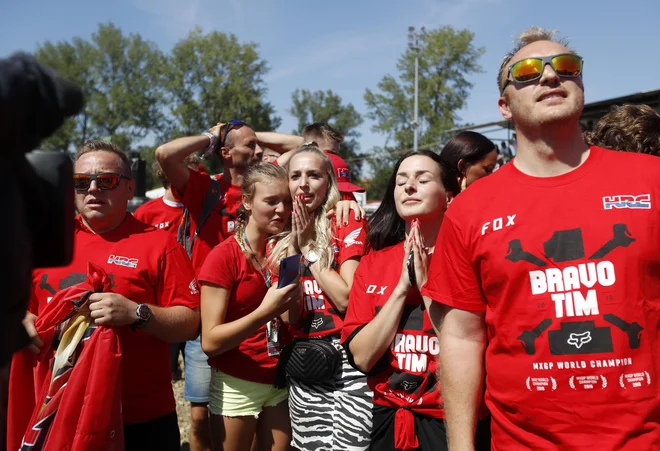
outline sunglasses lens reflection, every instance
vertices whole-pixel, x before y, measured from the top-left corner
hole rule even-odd
[[[521,82],[529,81],[539,77],[542,71],[542,60],[530,58],[519,62],[512,66],[511,71],[512,76],[516,81]]]
[[[74,174],[73,182],[75,190],[86,190],[90,187],[92,179],[95,179],[99,189],[104,190],[108,190],[116,188],[119,184],[120,180],[120,176],[117,174],[106,173],[104,174],[98,174],[93,177],[87,174]]]
[[[582,69],[582,60],[575,55],[561,55],[552,59],[552,64],[554,69],[558,75],[563,76],[573,77],[577,76],[581,73]]]

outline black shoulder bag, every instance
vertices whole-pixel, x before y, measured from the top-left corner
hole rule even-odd
[[[276,388],[285,388],[287,375],[297,381],[310,384],[322,382],[330,379],[340,368],[342,357],[341,352],[328,340],[322,337],[318,338],[296,339],[284,349],[278,362],[275,384]]]

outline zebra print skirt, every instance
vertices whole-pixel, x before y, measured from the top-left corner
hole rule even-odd
[[[337,339],[332,339],[332,344],[342,352],[342,365],[333,378],[319,384],[305,384],[289,378],[289,406],[292,430],[292,446],[302,451],[365,451],[369,449],[372,426],[372,392],[367,385],[366,376],[352,367],[347,360],[345,351]]]

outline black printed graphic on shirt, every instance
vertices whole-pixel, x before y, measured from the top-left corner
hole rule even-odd
[[[528,272],[532,295],[550,297],[554,311],[554,318],[539,318],[539,322],[520,332],[518,339],[526,354],[534,356],[542,346],[553,355],[569,355],[611,353],[614,349],[612,334],[622,332],[627,335],[629,348],[634,350],[640,346],[643,328],[636,322],[630,322],[613,314],[603,312],[599,297],[602,287],[612,287],[616,281],[615,265],[605,258],[617,249],[628,247],[636,241],[625,224],[613,224],[611,237],[586,258],[584,236],[581,228],[556,231],[540,246],[517,239],[510,240],[504,258],[510,262],[532,266]],[[544,255],[536,255],[529,250],[543,248]],[[547,339],[538,340],[545,335]]]

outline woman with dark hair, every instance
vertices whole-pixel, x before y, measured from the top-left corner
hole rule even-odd
[[[450,165],[458,174],[458,180],[462,190],[477,180],[491,174],[497,167],[497,160],[499,149],[490,139],[479,133],[471,131],[464,131],[450,139],[441,151],[440,156],[443,160],[447,161]]]
[[[447,450],[441,393],[436,377],[438,348],[438,340],[426,308],[439,308],[429,300],[427,304],[419,292],[427,279],[427,270],[447,205],[460,190],[455,170],[435,153],[423,150],[404,154],[396,164],[381,205],[370,221],[367,239],[371,252],[364,257],[355,274],[342,334],[342,342],[354,367],[366,373],[369,386],[374,392],[373,425],[370,449],[379,451],[410,450]],[[480,424],[477,433],[477,450],[490,449],[488,424]]]

